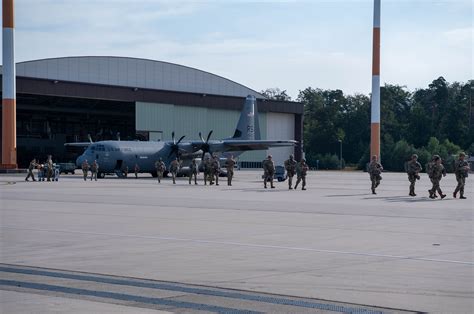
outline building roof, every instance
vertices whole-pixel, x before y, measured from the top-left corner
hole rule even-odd
[[[243,85],[217,75],[200,70],[176,64],[166,62],[144,59],[124,57],[100,56],[84,56],[80,57],[68,57],[45,59],[22,62],[16,64],[16,73],[17,77],[35,78],[48,80],[95,84],[147,89],[196,93],[227,96],[242,97],[253,95],[258,98],[265,98],[263,95]],[[0,66],[0,75],[2,70]]]

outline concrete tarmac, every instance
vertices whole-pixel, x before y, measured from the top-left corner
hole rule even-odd
[[[59,182],[25,182],[21,175],[0,175],[1,250],[0,281],[0,310],[8,306],[8,312],[27,313],[34,307],[44,313],[55,313],[51,299],[64,312],[114,312],[113,306],[121,307],[115,312],[148,313],[151,309],[182,313],[223,312],[234,310],[280,313],[330,313],[345,309],[393,313],[405,310],[438,313],[474,313],[473,192],[470,176],[467,181],[466,200],[453,199],[452,194],[456,183],[453,174],[441,180],[441,187],[448,197],[443,200],[428,199],[429,178],[424,174],[416,187],[417,197],[409,197],[407,174],[385,173],[377,195],[371,195],[368,174],[359,172],[309,172],[307,190],[288,190],[287,182],[276,183],[276,189],[264,189],[260,171],[237,171],[232,188],[226,185],[226,178],[221,178],[220,186],[203,186],[202,177],[197,186],[188,184],[187,179],[180,178],[174,186],[169,178],[159,183],[147,175],[127,179],[109,178],[85,183],[79,175],[62,176]],[[96,276],[142,279],[186,285],[187,292],[137,290],[132,287],[117,287],[100,281],[86,282],[49,275],[59,271],[70,277],[80,272]],[[220,291],[211,295],[197,293],[194,284]],[[230,289],[240,289],[239,293],[253,296],[237,299],[229,297]],[[22,302],[21,294],[28,295],[29,302]],[[265,302],[267,292],[275,302]],[[190,304],[207,305],[200,308]],[[118,301],[117,294],[125,296]]]

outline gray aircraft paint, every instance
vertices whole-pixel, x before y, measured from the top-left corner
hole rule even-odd
[[[155,162],[161,158],[168,168],[172,160],[176,159],[176,154],[173,150],[176,144],[172,141],[155,142],[141,141],[102,141],[93,143],[67,143],[64,145],[75,146],[86,146],[87,148],[83,154],[76,159],[76,166],[79,168],[86,159],[90,165],[95,159],[99,164],[99,173],[121,173],[127,166],[130,173],[132,172],[136,163],[139,167],[141,172],[145,172],[155,174]],[[211,153],[222,153],[220,157],[225,158],[230,154],[237,156],[243,152],[249,150],[263,150],[269,147],[286,146],[291,146],[295,144],[295,141],[285,140],[280,141],[268,140],[261,140],[258,119],[258,113],[255,96],[249,95],[246,99],[235,131],[233,137],[222,140],[211,140],[207,143],[212,147]],[[187,169],[191,160],[202,156],[202,151],[199,149],[203,142],[197,141],[177,143],[181,157],[183,168]]]

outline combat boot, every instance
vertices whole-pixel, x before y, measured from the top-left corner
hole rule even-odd
[[[465,197],[463,192],[461,192],[460,195],[460,199],[466,199],[466,197]]]
[[[272,184],[271,187],[272,189],[276,187]]]
[[[370,189],[372,190],[372,194],[376,194],[376,193],[374,188]]]
[[[302,190],[306,190],[306,189],[303,185]]]
[[[457,196],[457,191],[454,191],[453,194],[453,198],[456,198]],[[462,198],[462,195],[461,196]]]
[[[446,194],[442,194],[440,195],[441,199],[444,199],[446,196]]]

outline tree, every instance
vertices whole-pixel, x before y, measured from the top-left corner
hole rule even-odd
[[[281,91],[279,88],[267,88],[266,90],[262,90],[261,93],[263,95],[267,98],[272,100],[285,101],[291,101],[291,97],[288,95],[287,94],[286,90]]]

